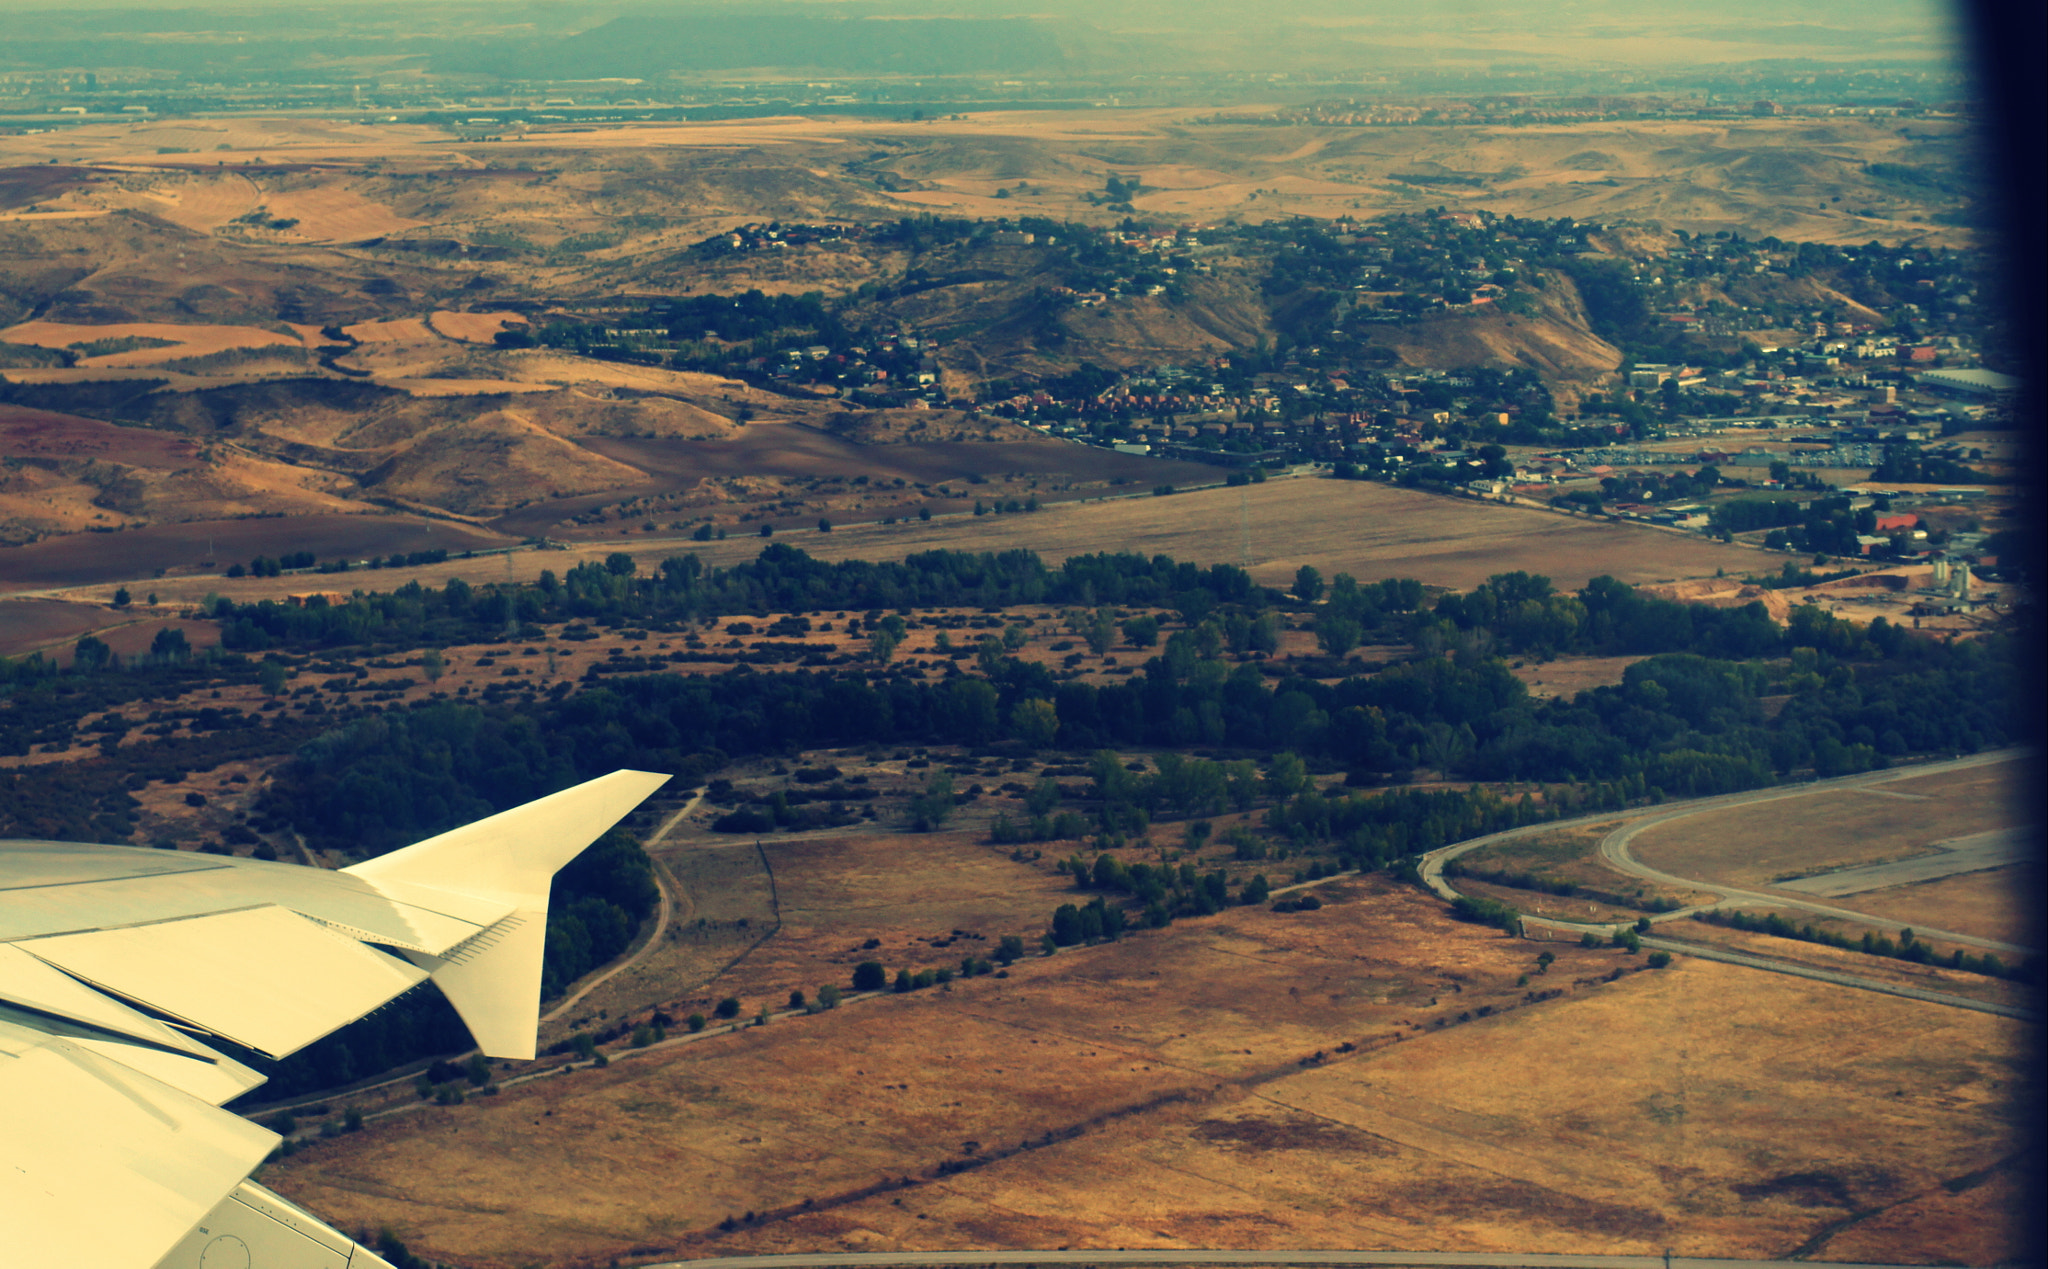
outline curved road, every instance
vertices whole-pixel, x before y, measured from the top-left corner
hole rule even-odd
[[[1621,871],[1665,885],[1711,891],[1721,896],[1715,907],[1738,899],[1867,925],[1895,933],[1910,928],[1920,936],[2021,956],[2031,955],[2034,949],[1955,932],[1902,922],[1775,893],[1756,892],[1710,882],[1681,878],[1640,863],[1628,850],[1633,839],[1644,830],[1706,810],[1803,795],[1824,787],[1855,788],[1901,778],[1901,772],[1892,770],[1804,786],[1794,793],[1761,790],[1757,796],[1736,795],[1736,799],[1712,807],[1691,803],[1675,811],[1636,821],[1607,834],[1599,844],[1602,858]],[[2015,756],[2008,751],[1998,755],[1980,755],[1909,770],[1916,775],[1966,768]]]
[[[1601,857],[1623,873],[1677,888],[1711,891],[1718,896],[1714,902],[1650,916],[1652,924],[1676,920],[1707,909],[1735,903],[1796,909],[1896,932],[1909,927],[1904,923],[1779,894],[1758,892],[1675,876],[1639,863],[1628,851],[1629,842],[1643,829],[1701,812],[1812,795],[1820,791],[1876,785],[1899,779],[1997,763],[2025,756],[2028,750],[2012,748],[1934,762],[1803,783],[1696,799],[1670,806],[1663,813],[1634,821],[1607,834],[1600,843]],[[2038,1017],[2033,1011],[1686,942],[1646,938],[1643,944],[1663,950],[1809,978],[1834,984],[2027,1020]],[[1628,811],[1609,812],[1543,822],[1456,843],[1425,854],[1419,869],[1427,888],[1448,901],[1461,896],[1442,876],[1445,863],[1473,850],[1569,827],[1611,821]],[[2033,949],[1915,925],[1916,934],[2022,956],[2032,954]],[[1614,933],[1632,922],[1576,922],[1528,916],[1525,923],[1566,931]]]
[[[645,1269],[863,1269],[882,1266],[932,1266],[971,1269],[978,1266],[1064,1264],[1445,1266],[1495,1266],[1504,1269],[1814,1269],[1809,1261],[1725,1259],[1654,1255],[1500,1253],[1403,1251],[1347,1251],[1152,1249],[1061,1250],[1000,1250],[970,1251],[786,1254],[710,1258],[652,1264]],[[1828,1269],[1909,1269],[1905,1267],[1831,1262]]]

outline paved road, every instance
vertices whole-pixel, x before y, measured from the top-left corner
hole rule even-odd
[[[1644,936],[1639,942],[1645,947],[1807,978],[1827,983],[2028,1021],[2036,1021],[2040,1017],[2035,1011],[1855,975],[1845,974],[1687,941]]]
[[[1415,1251],[1138,1249],[1092,1250],[1061,1249],[1037,1251],[994,1250],[831,1253],[744,1256],[665,1262],[645,1269],[866,1269],[884,1266],[957,1266],[968,1269],[978,1266],[1060,1264],[1273,1265],[1495,1266],[1507,1269],[1814,1269],[1808,1261],[1749,1260],[1653,1255],[1568,1255],[1529,1253],[1476,1253]],[[1904,1267],[1829,1262],[1829,1269],[1908,1269]]]
[[[1765,893],[1675,876],[1639,862],[1629,851],[1630,842],[1644,830],[1706,811],[1807,796],[1817,792],[1876,785],[1910,776],[1930,775],[2006,761],[2022,755],[2022,750],[2002,750],[1907,768],[1895,768],[1800,785],[1748,792],[1688,802],[1657,816],[1632,822],[1607,835],[1600,844],[1601,857],[1621,871],[1668,886],[1710,891],[1720,896],[1715,907],[1737,901],[1796,910],[1865,925],[1895,933],[1910,927],[1923,938],[1958,943],[2021,957],[2033,954],[2034,949],[1984,938],[1883,918],[1777,893]]]
[[[1622,871],[1675,888],[1713,891],[1718,897],[1713,903],[1650,916],[1652,923],[1668,922],[1728,903],[1794,908],[1896,931],[1906,924],[1784,896],[1747,891],[1679,877],[1643,865],[1626,852],[1629,840],[1642,829],[1704,811],[1792,798],[1838,788],[1859,788],[1904,778],[2009,761],[2026,755],[2026,749],[2013,748],[1902,768],[1894,768],[1809,783],[1697,799],[1672,806],[1664,814],[1636,821],[1608,834],[1601,842],[1602,856]],[[1691,943],[1645,938],[1645,946],[1960,1008],[2031,1020],[2038,1017],[2031,1011],[1811,967]],[[1455,843],[1424,855],[1420,868],[1422,880],[1438,896],[1454,901],[1460,894],[1443,878],[1444,863],[1476,849],[1570,827],[1611,821],[1626,812],[1610,812],[1545,822]],[[2032,954],[2027,948],[1916,926],[1917,935],[1966,943],[2022,956]],[[1525,922],[1567,931],[1593,931],[1611,934],[1632,923],[1585,923],[1530,917]]]
[[[1936,843],[1934,853],[1844,869],[1776,884],[1776,888],[1824,898],[1840,897],[2029,861],[2036,857],[2035,842],[2041,837],[2039,828],[2007,828]]]

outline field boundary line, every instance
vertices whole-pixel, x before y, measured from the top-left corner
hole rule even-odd
[[[1810,967],[1757,955],[1729,950],[1673,938],[1645,937],[1640,940],[1645,947],[1843,986],[1935,1004],[1987,1013],[2029,1022],[2038,1021],[2041,1016],[2035,1011],[1962,996]]]

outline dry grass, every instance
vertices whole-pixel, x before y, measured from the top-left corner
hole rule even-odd
[[[345,188],[318,187],[268,194],[263,203],[270,217],[295,219],[300,222],[288,232],[293,237],[314,241],[354,241],[401,232],[422,222],[403,217],[384,204],[371,201]]]
[[[431,314],[427,321],[431,329],[444,337],[465,342],[491,344],[497,334],[509,325],[525,325],[527,320],[523,315],[509,311],[481,313],[442,310]]]
[[[146,348],[80,359],[81,368],[129,368],[237,349],[280,346],[299,349],[301,342],[290,336],[256,326],[192,325],[169,323],[125,323],[101,325],[68,324],[38,320],[22,323],[0,332],[0,341],[60,349],[93,341],[134,337],[170,341],[170,346]]]
[[[1560,589],[1575,588],[1604,573],[1634,584],[1756,567],[1756,552],[1631,526],[1589,522],[1541,512],[1413,492],[1378,484],[1305,478],[1271,481],[1249,488],[1196,490],[1167,498],[1137,497],[1095,503],[1054,505],[1035,515],[944,518],[892,526],[843,526],[830,535],[804,535],[802,548],[821,558],[895,559],[922,549],[1034,550],[1050,562],[1097,551],[1133,551],[1200,563],[1239,563],[1249,554],[1253,577],[1267,585],[1288,586],[1302,563],[1317,567],[1327,579],[1343,571],[1365,583],[1387,577],[1413,577],[1433,585],[1467,589],[1498,573],[1521,569],[1550,576]],[[619,535],[605,550],[625,549],[647,560],[687,550],[702,553],[707,563],[727,564],[757,554],[758,542],[672,543],[650,551]]]
[[[425,1110],[307,1150],[265,1171],[264,1182],[346,1224],[390,1224],[417,1250],[480,1266],[604,1264],[611,1256],[981,1246],[1344,1246],[1784,1256],[1847,1216],[1916,1201],[2013,1153],[2005,1102],[2022,1060],[2023,1028],[2002,1020],[1701,962],[1600,984],[1624,955],[1560,947],[1558,964],[1523,989],[1530,945],[1443,920],[1439,907],[1413,892],[1351,884],[1323,911],[1286,917],[1245,909],[1100,949],[1020,963],[1015,972],[672,1047],[450,1109]],[[2014,1250],[1998,1185],[1964,1189],[1972,1238],[1945,1248],[1948,1258],[1990,1264]],[[1929,1230],[1898,1220],[1875,1259],[1920,1259]],[[714,1223],[751,1212],[768,1217],[721,1234]],[[1565,989],[1564,1000],[1523,1005],[1537,987]]]
[[[1892,781],[1871,790],[1829,791],[1693,815],[1649,828],[1633,840],[1632,851],[1642,862],[1677,875],[1742,887],[1767,887],[1772,881],[1927,853],[1929,843],[2023,823],[2016,797],[2019,773],[2015,763],[2001,763],[1937,775]],[[1835,906],[1856,907],[1862,895],[1830,900]]]
[[[1612,869],[1599,856],[1599,843],[1606,834],[1626,824],[1631,817],[1623,816],[1603,823],[1566,828],[1480,848],[1461,857],[1460,862],[1479,869],[1525,872],[1619,898],[1674,902],[1682,906],[1713,900],[1712,892],[1662,889]],[[1598,920],[1620,915],[1631,916],[1648,908],[1611,909],[1600,900],[1587,897],[1557,897],[1501,887],[1485,887],[1486,891],[1529,913],[1575,920]],[[1461,878],[1456,885],[1462,892],[1469,883]]]
[[[2021,946],[2040,947],[2041,929],[2035,899],[2040,893],[2039,865],[2016,864],[1828,900],[1830,904],[1877,916]]]
[[[1627,667],[1644,658],[1637,656],[1615,657],[1565,657],[1540,663],[1520,664],[1513,670],[1514,675],[1528,686],[1532,697],[1540,698],[1561,697],[1568,698],[1597,687],[1621,684]]]
[[[1971,972],[1877,956],[1857,950],[1689,920],[1657,926],[1654,936],[1727,948],[1776,961],[1898,985],[1936,991],[2013,1008],[2030,1008],[2034,992],[2020,984]],[[1796,926],[1811,925],[1816,932],[1858,939],[1868,926],[1792,912],[1780,913]],[[1938,958],[1946,958],[1956,945],[1927,939],[1929,950]],[[1980,949],[1963,947],[1964,954],[1976,956]],[[1761,915],[1764,908],[1749,909],[1753,915]]]

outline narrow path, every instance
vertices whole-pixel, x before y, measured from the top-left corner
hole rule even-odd
[[[672,896],[674,883],[664,868],[650,858],[651,869],[660,897],[654,929],[636,952],[590,980],[564,999],[552,1010],[539,1019],[541,1025],[555,1021],[567,1013],[594,990],[618,975],[640,964],[660,946],[670,924],[676,903]],[[645,848],[657,847],[679,823],[700,804],[705,792],[701,787],[686,804],[671,815],[645,843]]]

